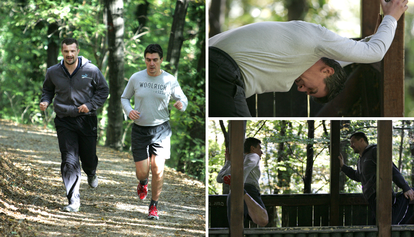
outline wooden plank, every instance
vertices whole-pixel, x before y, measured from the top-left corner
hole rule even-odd
[[[352,225],[367,225],[368,223],[368,208],[365,204],[365,206],[359,205],[355,205],[353,206],[352,207]]]
[[[252,117],[256,117],[257,116],[256,113],[256,95],[252,95],[252,96],[246,99],[247,105],[249,109],[250,113]]]
[[[321,206],[314,206],[314,226],[328,226],[329,224],[329,206],[327,205],[323,205]]]
[[[381,93],[382,97],[381,100],[382,116],[387,117],[404,117],[404,48],[404,21],[405,15],[402,15],[398,22],[398,24],[393,43],[392,43],[383,60],[383,79],[381,85]]]
[[[330,198],[329,194],[300,194],[296,195],[282,194],[278,194],[276,195],[261,195],[262,199],[266,206],[268,205],[271,206],[292,206],[311,205],[309,204],[316,205],[328,205],[330,202]]]
[[[273,92],[271,93],[267,93],[261,94],[257,96],[257,102],[258,117],[274,117],[275,115],[275,107],[274,94]]]
[[[227,205],[226,203],[227,195],[220,195],[221,197],[220,198],[216,198],[212,195],[210,195],[209,198],[209,210],[210,228],[225,227],[229,227],[228,223],[227,214]]]
[[[277,218],[276,207],[274,206],[266,206],[265,204],[268,215],[268,219],[269,221],[267,225],[265,226],[268,227],[276,227],[275,219]]]
[[[313,206],[302,206],[298,207],[298,218],[297,220],[298,226],[310,226],[314,225],[312,223],[313,217],[312,219],[313,213]]]
[[[378,237],[391,237],[392,207],[392,121],[388,120],[379,120],[378,123],[378,132],[377,145],[378,143],[377,152],[377,183],[376,188],[377,202],[376,206],[377,212],[376,211],[377,217],[376,218],[378,229]]]
[[[210,215],[209,213],[210,225],[211,228],[224,227],[229,227],[227,216],[227,209],[225,206],[221,207],[222,206],[218,206],[214,207],[210,207],[209,209]],[[214,217],[213,215],[214,213]]]
[[[232,237],[236,237],[243,236],[243,231],[244,201],[243,197],[244,193],[243,176],[243,146],[245,134],[245,130],[244,121],[236,121],[232,120],[229,125],[230,141],[230,146],[231,172],[231,207],[230,232]]]
[[[345,226],[351,226],[352,224],[352,206],[348,205],[346,206],[342,206],[343,215],[340,216],[343,218],[341,218],[343,222],[340,222],[340,224],[344,223]]]
[[[340,170],[338,157],[340,152],[340,120],[331,120],[330,123],[331,131],[331,135],[330,142],[331,140],[330,153],[330,193],[331,197],[330,212],[330,226],[339,226],[339,204],[340,206],[339,199],[339,170]]]
[[[297,222],[296,223],[297,217],[297,207],[285,206],[283,206],[282,209],[282,226],[285,227],[295,227]]]
[[[276,117],[307,117],[307,95],[304,93],[297,90],[296,84],[293,84],[291,88],[288,92],[275,92]]]
[[[266,206],[293,206],[320,205],[330,205],[330,194],[266,194],[261,196],[263,201]],[[339,195],[339,198],[341,205],[366,205],[368,204],[364,198],[363,199],[362,193],[344,193]],[[209,206],[221,206],[225,205],[227,195],[209,195]],[[414,204],[412,200],[411,204]]]

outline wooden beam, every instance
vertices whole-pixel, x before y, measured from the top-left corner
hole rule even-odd
[[[381,104],[382,116],[387,117],[403,117],[404,115],[404,44],[404,19],[404,13],[399,20],[393,43],[392,43],[383,60],[383,80],[381,84]]]
[[[331,153],[330,162],[330,168],[331,166],[330,174],[331,178],[330,179],[330,225],[333,226],[337,226],[340,224],[339,221],[340,214],[339,213],[339,178],[340,168],[339,161],[338,157],[340,152],[340,120],[331,120],[330,123],[331,131],[331,135],[330,142],[331,140],[330,149],[330,155]]]
[[[244,193],[243,176],[243,146],[245,134],[245,121],[230,121],[229,129],[230,137],[230,146],[231,172],[231,211],[230,228],[230,232],[232,237],[236,237],[243,236],[244,228],[243,224],[244,210],[244,201],[243,197]]]
[[[378,122],[377,154],[377,168],[376,193],[377,197],[376,210],[376,220],[378,228],[378,237],[391,237],[392,209],[392,121],[388,120],[382,120]]]

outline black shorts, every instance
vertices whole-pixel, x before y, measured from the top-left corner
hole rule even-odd
[[[155,126],[141,126],[134,124],[132,128],[131,137],[131,142],[133,157],[135,162],[141,161],[146,159],[154,155],[166,159],[170,159],[170,138],[172,133],[169,121],[167,121],[162,124]]]

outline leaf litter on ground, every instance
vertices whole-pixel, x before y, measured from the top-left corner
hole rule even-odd
[[[88,186],[86,175],[82,172],[80,192],[81,196],[81,210],[76,213],[69,213],[61,211],[61,207],[68,204],[60,172],[60,154],[56,135],[54,131],[30,125],[19,125],[7,120],[0,119],[0,236],[205,236],[205,184],[186,175],[166,167],[164,181],[164,185],[159,204],[160,221],[147,220],[149,202],[151,197],[151,191],[145,201],[138,201],[136,190],[137,181],[135,175],[135,169],[131,154],[127,152],[118,151],[105,147],[98,147],[97,153],[99,158],[98,172],[99,184],[98,188],[93,189]]]

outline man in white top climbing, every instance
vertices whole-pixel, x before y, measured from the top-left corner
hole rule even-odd
[[[260,160],[263,153],[261,149],[261,140],[254,138],[247,138],[244,143],[244,162],[243,166],[244,168],[243,172],[244,194],[244,219],[250,217],[253,222],[260,226],[266,226],[268,222],[268,214],[264,204],[261,199],[259,181],[261,173],[260,168]],[[222,183],[231,184],[231,161],[226,151],[226,159],[225,164],[217,176],[217,182]],[[231,194],[229,194],[227,200],[227,206],[228,220],[230,225],[230,208]]]
[[[298,90],[312,96],[316,102],[326,103],[336,97],[342,89],[346,79],[345,73],[342,66],[352,63],[372,63],[381,61],[393,41],[399,18],[407,9],[408,0],[380,0],[383,11],[385,15],[375,34],[361,41],[357,41],[340,36],[319,25],[301,21],[279,22],[264,22],[254,23],[221,33],[209,39],[209,117],[251,117],[246,101],[250,96],[267,92],[285,92],[289,91],[294,82],[297,86]]]
[[[148,219],[159,219],[157,206],[159,197],[163,186],[163,176],[165,160],[170,158],[170,139],[172,132],[169,122],[169,102],[171,98],[175,100],[174,107],[180,111],[185,111],[188,105],[188,101],[179,84],[175,77],[161,69],[161,64],[163,60],[163,52],[161,46],[157,44],[149,44],[144,52],[145,60],[147,68],[132,75],[121,97],[122,106],[125,112],[134,122],[131,133],[131,146],[136,168],[136,176],[139,181],[137,188],[137,193],[140,200],[144,200],[148,192],[148,181],[150,169],[152,174],[152,195],[149,210]],[[131,106],[130,99],[134,96],[134,110]]]

